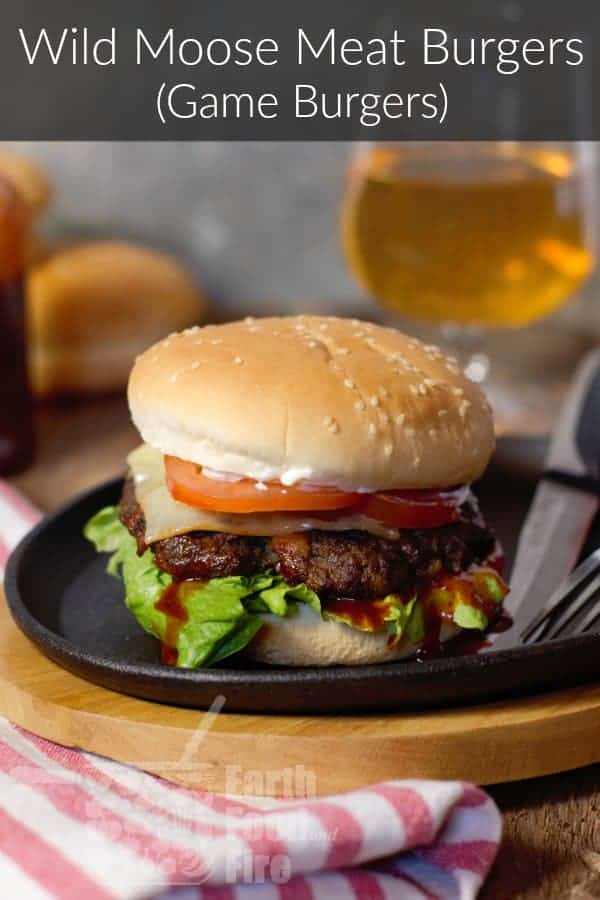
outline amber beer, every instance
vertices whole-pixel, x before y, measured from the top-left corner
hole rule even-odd
[[[441,144],[380,145],[362,152],[351,169],[349,187],[343,210],[343,241],[350,266],[366,291],[387,307],[413,317],[441,322],[448,321],[493,327],[523,325],[549,313],[573,295],[592,269],[594,260],[584,232],[584,200],[573,157],[567,150],[522,144]]]
[[[25,305],[23,284],[27,222],[27,216],[24,204],[9,183],[0,178],[0,475],[8,474],[24,467],[30,462],[33,450],[32,406],[26,359]]]

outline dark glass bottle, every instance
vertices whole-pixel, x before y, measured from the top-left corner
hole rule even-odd
[[[34,442],[32,401],[27,365],[26,342],[24,275],[28,222],[25,204],[9,182],[0,177],[0,475],[10,474],[26,467],[32,461]]]

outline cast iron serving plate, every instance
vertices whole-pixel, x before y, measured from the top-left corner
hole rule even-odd
[[[241,658],[233,658],[212,669],[186,670],[163,666],[159,661],[159,642],[143,632],[124,604],[122,584],[105,572],[106,556],[97,554],[81,533],[84,524],[97,510],[118,500],[122,482],[117,479],[94,489],[44,519],[16,548],[7,567],[5,587],[11,612],[19,627],[45,654],[65,668],[90,681],[116,691],[164,703],[206,709],[219,694],[224,696],[227,711],[283,713],[372,711],[459,704],[567,686],[593,679],[599,674],[600,635],[589,635],[520,648],[373,666],[288,669],[252,666]],[[487,520],[494,526],[510,555],[534,487],[526,470],[493,467],[477,489]],[[597,528],[592,542],[599,544]]]

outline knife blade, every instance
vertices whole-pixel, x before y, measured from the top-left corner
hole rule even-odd
[[[520,535],[510,581],[511,590],[503,606],[514,622],[510,630],[490,638],[494,650],[520,643],[520,633],[543,608],[551,595],[576,564],[599,504],[598,486],[600,477],[600,350],[595,350],[586,356],[578,369],[561,411],[551,441],[542,476]]]

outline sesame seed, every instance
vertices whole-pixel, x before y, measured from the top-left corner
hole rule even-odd
[[[386,388],[382,386],[379,390],[379,394],[381,398],[385,398],[389,397],[389,393],[387,389]]]
[[[195,361],[190,365],[191,370],[196,370],[200,367],[200,363],[199,361]]]
[[[390,443],[386,443],[384,446],[384,455],[388,457],[392,455],[393,449],[393,445]]]
[[[339,347],[335,352],[341,355],[346,355],[350,353],[350,350],[346,347]]]
[[[379,406],[380,402],[380,400],[378,396],[374,394],[374,395],[371,396],[369,401],[371,406],[375,407]]]
[[[369,423],[368,430],[369,435],[374,436],[377,432],[377,428],[375,424],[373,423]]]
[[[325,330],[329,327],[328,324],[329,323],[323,322],[325,323],[320,323],[318,327],[319,327],[320,330]]]
[[[406,437],[411,438],[415,436],[415,429],[411,427],[406,427],[405,432]]]
[[[256,321],[255,317],[251,316],[246,316],[244,321],[247,323],[252,323]]]
[[[396,415],[395,420],[396,424],[401,426],[404,422],[406,418],[404,413],[403,413]]]
[[[439,409],[437,414],[440,418],[447,415],[448,410],[446,409]]]
[[[366,409],[366,405],[362,399],[360,399],[355,402],[354,406],[356,410],[360,411],[364,411]]]
[[[451,389],[451,393],[455,396],[460,397],[462,396],[464,392],[462,388],[458,387],[452,387]]]
[[[378,415],[380,424],[385,425],[389,424],[390,420],[390,419],[388,415],[385,411],[379,411]]]
[[[351,389],[355,387],[355,385],[354,381],[350,378],[345,378],[344,380],[344,384],[347,388]]]
[[[169,377],[169,381],[172,383],[174,383],[177,381],[178,377],[178,373],[176,372]]]
[[[307,346],[310,348],[316,348],[318,345],[316,341],[312,340],[309,340]]]
[[[437,433],[435,429],[434,428],[430,428],[428,432],[428,434],[430,438],[434,439],[437,437]]]
[[[413,459],[413,467],[416,468],[419,466],[420,462],[420,456],[416,455]]]
[[[417,396],[419,392],[417,386],[414,384],[410,384],[409,387],[410,392],[415,396]]]
[[[324,424],[327,426],[331,425],[334,421],[334,418],[331,416],[326,416],[324,419]]]
[[[424,383],[421,383],[418,387],[418,393],[423,396],[424,396],[428,393],[428,389]]]
[[[438,384],[437,383],[434,379],[429,378],[425,378],[424,380],[424,384],[429,387],[434,387]]]
[[[328,428],[329,431],[335,434],[339,433],[340,429],[340,427],[338,423],[337,422],[333,422]]]
[[[233,361],[235,365],[242,365],[244,361],[240,356],[236,356]]]
[[[213,345],[219,345],[223,343],[222,339],[213,339],[209,342]]]

